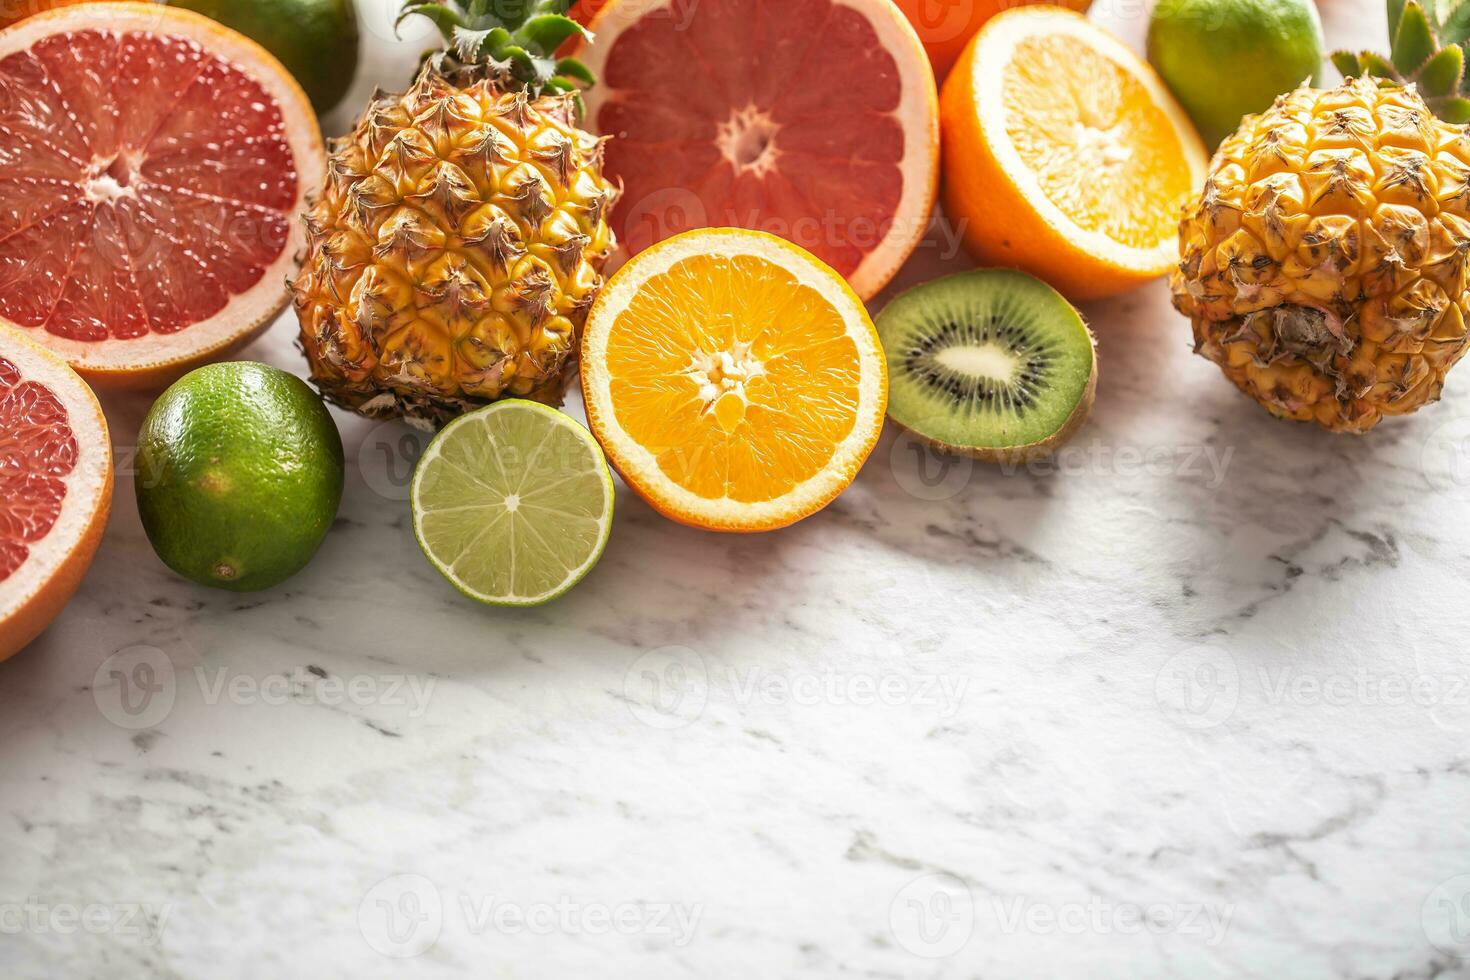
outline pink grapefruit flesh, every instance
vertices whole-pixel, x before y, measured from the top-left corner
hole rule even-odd
[[[606,146],[606,171],[625,186],[613,213],[614,228],[630,254],[692,227],[733,226],[768,231],[803,247],[843,274],[864,299],[877,292],[909,255],[926,227],[935,195],[938,158],[937,106],[932,70],[913,30],[890,0],[612,0],[593,21],[597,40],[583,55],[600,80],[587,94],[589,121],[598,133],[614,137]]]
[[[286,298],[283,281],[299,239],[297,212],[322,165],[320,137],[304,97],[274,59],[242,36],[188,12],[131,4],[87,4],[32,18],[0,35],[0,320],[56,351],[85,373],[127,374],[195,363],[236,343],[279,312]]]
[[[40,382],[23,378],[16,364],[0,355],[0,584],[9,578],[29,556],[30,545],[44,537],[53,528],[67,493],[66,478],[74,471],[79,451],[66,408],[54,392]]]
[[[47,626],[74,592],[94,554],[110,507],[112,480],[111,450],[105,421],[93,393],[63,362],[8,328],[0,327],[0,659],[10,656]]]

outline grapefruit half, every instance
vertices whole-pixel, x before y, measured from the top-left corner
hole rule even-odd
[[[254,41],[193,12],[142,3],[89,3],[40,14],[0,33],[0,321],[53,350],[91,380],[156,385],[246,340],[276,316],[288,300],[284,281],[305,238],[297,215],[324,168],[324,147],[309,101],[285,69]]]
[[[891,0],[610,0],[592,21],[596,40],[582,55],[599,80],[585,95],[590,126],[612,138],[606,148],[605,171],[625,186],[612,215],[614,229],[630,254],[688,229],[718,226],[741,227],[775,234],[807,249],[844,276],[864,300],[878,293],[913,251],[928,225],[936,194],[939,154],[937,94],[929,61],[913,29]]]
[[[93,392],[63,361],[10,328],[0,327],[0,661],[12,655],[45,629],[76,590],[98,547],[110,507],[113,481],[112,455],[106,422]]]

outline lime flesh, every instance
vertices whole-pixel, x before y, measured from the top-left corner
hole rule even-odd
[[[610,531],[613,508],[613,484],[603,453],[588,431],[566,415],[539,403],[515,399],[500,401],[454,420],[433,439],[417,466],[410,489],[414,532],[427,558],[458,590],[481,602],[499,605],[536,605],[560,596],[587,574],[601,556]]]

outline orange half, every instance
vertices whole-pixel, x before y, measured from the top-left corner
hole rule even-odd
[[[582,385],[590,427],[625,481],[657,510],[676,521],[714,530],[757,531],[785,526],[821,509],[850,483],[877,441],[886,409],[887,374],[877,334],[861,301],[839,274],[807,252],[769,233],[720,227],[687,232],[650,247],[626,264],[608,283],[589,313],[582,345]]]
[[[1164,273],[1177,261],[1176,239],[1180,205],[1201,186],[1208,161],[1190,121],[1154,71],[1121,42],[1077,13],[1053,7],[1033,6],[1006,11],[989,21],[978,33],[947,80],[941,98],[946,215],[961,227],[967,247],[982,263],[1018,267],[1043,278],[1074,300],[1118,293]]]

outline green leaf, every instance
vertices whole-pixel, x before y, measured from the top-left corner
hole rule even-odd
[[[1406,0],[1387,0],[1387,12],[1389,36],[1391,39],[1396,36]]]
[[[524,48],[515,44],[508,44],[497,51],[497,59],[510,63],[517,77],[523,81],[534,80],[536,73],[534,61],[530,53]]]
[[[1433,100],[1431,107],[1439,118],[1452,124],[1462,124],[1470,121],[1470,98],[1455,96]]]
[[[1362,73],[1367,76],[1397,81],[1400,77],[1392,64],[1375,52],[1363,52],[1361,56]]]
[[[559,14],[544,14],[535,17],[525,23],[516,33],[516,37],[529,49],[533,47],[548,55],[552,54],[568,39],[574,36],[586,37],[587,33],[583,27],[574,20]]]
[[[556,71],[558,75],[565,76],[590,86],[596,83],[596,77],[587,66],[577,58],[567,57],[559,60],[556,64]]]
[[[1402,76],[1413,76],[1435,52],[1435,41],[1429,22],[1421,5],[1415,0],[1409,0],[1405,5],[1398,29],[1393,38],[1391,55],[1393,65]]]
[[[1442,21],[1439,32],[1440,42],[1444,44],[1463,44],[1470,39],[1470,2],[1460,1],[1446,15]]]
[[[1359,76],[1366,73],[1359,60],[1357,55],[1348,51],[1335,51],[1330,56],[1333,65],[1345,79]]]
[[[401,10],[395,24],[395,30],[407,18],[415,14],[423,16],[434,23],[446,40],[451,39],[456,28],[461,28],[467,26],[457,11],[443,4],[434,2],[408,3]]]
[[[1425,64],[1419,75],[1418,82],[1426,94],[1426,98],[1445,96],[1456,92],[1459,88],[1463,77],[1464,65],[1463,50],[1457,45],[1452,45],[1441,50]]]

